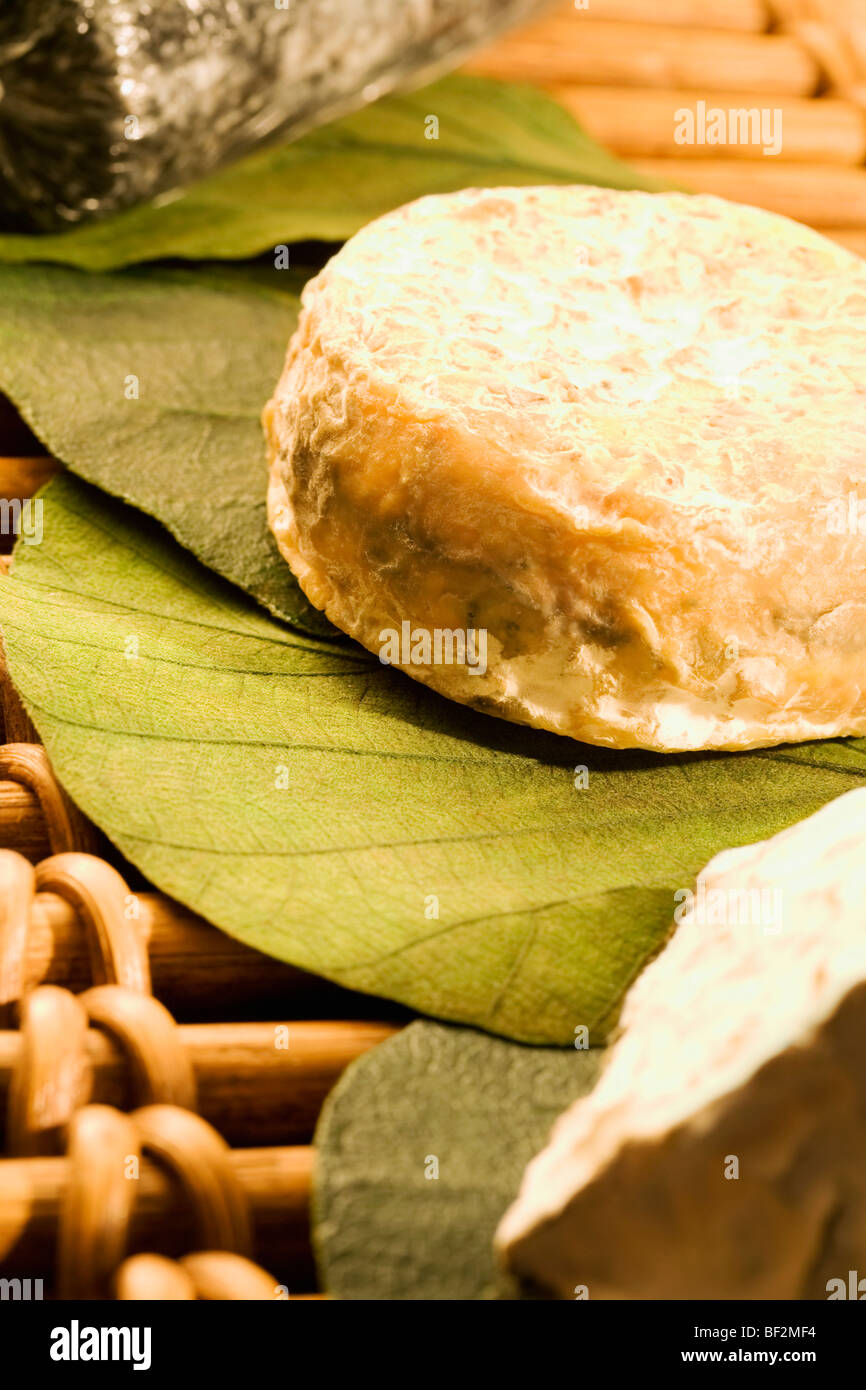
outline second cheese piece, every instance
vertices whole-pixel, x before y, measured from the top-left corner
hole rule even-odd
[[[528,1166],[519,1197],[502,1221],[496,1240],[510,1269],[564,1298],[617,1299],[822,1299],[847,1284],[849,1270],[866,1269],[866,789],[854,790],[769,841],[719,854],[699,877],[694,894],[679,894],[682,921],[664,952],[646,969],[628,995],[621,1018],[622,1031],[595,1090],[559,1118],[546,1149]]]

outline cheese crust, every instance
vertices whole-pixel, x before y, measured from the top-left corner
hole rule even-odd
[[[708,863],[691,891],[676,892],[678,926],[665,950],[643,971],[625,999],[617,1039],[594,1090],[559,1117],[545,1149],[528,1164],[518,1197],[500,1223],[495,1243],[512,1270],[571,1299],[580,1283],[593,1299],[825,1299],[832,1280],[861,1264],[866,1241],[866,943],[862,907],[866,886],[866,789],[857,788],[767,841],[725,851]]]
[[[410,676],[481,710],[598,744],[666,751],[751,747],[866,731],[866,263],[816,233],[779,216],[711,197],[618,191],[580,186],[476,190],[423,198],[366,226],[309,282],[282,376],[263,417],[270,457],[269,518],[277,542],[308,598],[344,631],[378,654],[388,631],[485,631],[486,671],[453,662],[402,663]]]

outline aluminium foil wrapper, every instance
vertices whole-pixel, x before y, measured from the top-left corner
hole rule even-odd
[[[55,231],[176,190],[268,139],[291,138],[399,87],[434,77],[501,30],[547,7],[538,0],[218,0],[0,0],[0,226],[4,230]]]

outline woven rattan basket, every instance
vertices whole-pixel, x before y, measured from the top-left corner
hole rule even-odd
[[[143,883],[66,799],[7,677],[0,686],[4,745],[0,750],[0,1060],[0,1273],[30,1282],[29,1296],[71,1298],[274,1299],[318,1296],[308,1228],[313,1129],[323,1099],[346,1064],[400,1027],[406,1013],[332,986],[242,946]],[[591,0],[562,6],[531,27],[506,37],[472,61],[473,72],[532,81],[551,90],[601,142],[645,170],[681,184],[792,215],[866,255],[866,0]],[[678,144],[675,113],[697,102],[782,111],[784,143],[777,157],[754,145]],[[9,407],[0,416],[0,493],[8,499],[31,496],[55,468]]]

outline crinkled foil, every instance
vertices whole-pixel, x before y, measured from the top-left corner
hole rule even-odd
[[[546,7],[542,0],[220,0],[0,0],[0,224],[5,229],[47,231],[101,216],[184,185],[269,138],[290,138],[422,76],[433,76],[503,28]]]

